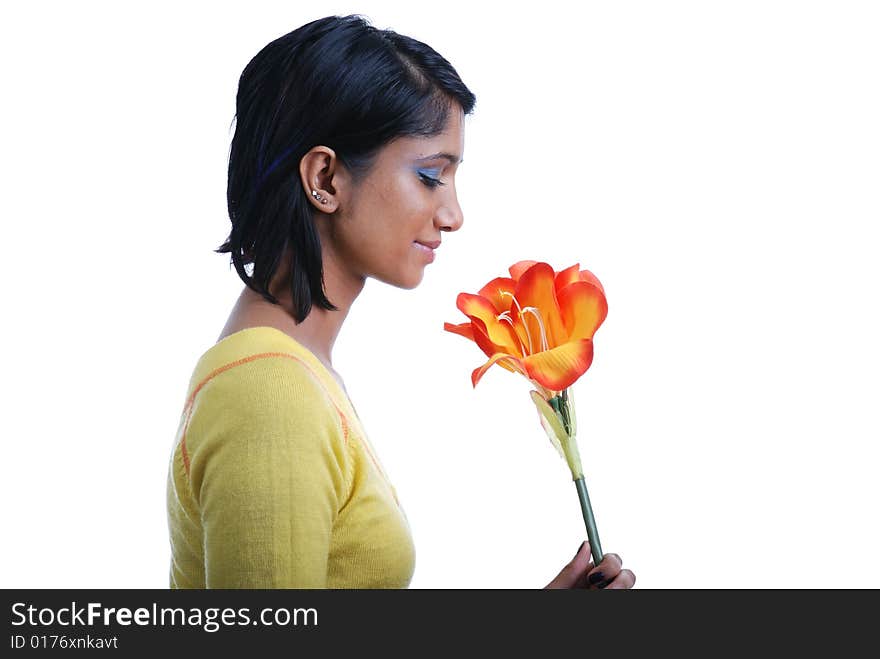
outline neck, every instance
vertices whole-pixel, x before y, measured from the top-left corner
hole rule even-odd
[[[277,327],[291,336],[310,350],[332,370],[332,351],[337,337],[354,301],[363,289],[366,278],[356,276],[343,266],[344,261],[336,256],[332,251],[324,249],[322,253],[324,276],[324,289],[327,297],[338,309],[332,312],[313,304],[308,316],[300,323],[295,321],[292,298],[287,277],[290,265],[290,252],[282,259],[277,274],[270,287],[270,291],[280,303],[275,305],[263,298],[260,294],[245,286],[237,304],[245,312],[251,324],[264,324]]]

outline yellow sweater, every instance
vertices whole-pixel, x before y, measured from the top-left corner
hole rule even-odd
[[[343,388],[312,352],[282,331],[269,327],[252,327],[225,337],[201,355],[191,378],[170,461],[167,479],[167,512],[171,549],[170,588],[406,588],[411,581],[416,558],[408,521]]]

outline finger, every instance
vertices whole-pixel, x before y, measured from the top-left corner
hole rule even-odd
[[[598,566],[593,567],[585,573],[580,581],[582,588],[605,588],[614,580],[621,571],[622,559],[616,553],[610,553],[604,555]]]
[[[623,569],[611,583],[607,585],[606,589],[630,589],[634,586],[636,578],[633,572],[628,569]]]
[[[573,588],[581,576],[590,570],[593,566],[591,559],[591,551],[589,541],[584,541],[572,559],[548,585],[546,588],[551,589],[564,589]]]

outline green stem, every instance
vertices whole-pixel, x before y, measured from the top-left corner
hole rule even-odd
[[[563,390],[562,394],[553,397],[548,401],[560,417],[562,420],[566,433],[570,435],[571,429],[568,411],[567,398],[567,390]]]
[[[580,476],[575,481],[582,511],[591,548],[594,565],[598,565],[601,561],[603,556],[595,521],[590,502],[584,477]]]
[[[571,435],[571,426],[569,410],[568,395],[568,388],[562,391],[560,398],[560,406],[564,423],[564,426],[567,434]]]

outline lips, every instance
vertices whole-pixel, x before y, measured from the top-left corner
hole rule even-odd
[[[412,245],[416,248],[417,251],[423,255],[427,259],[428,263],[432,263],[435,258],[435,254],[434,249],[427,244],[417,241],[413,241]]]
[[[441,243],[440,239],[435,241],[413,241],[418,243],[431,249],[435,249],[439,247]]]

